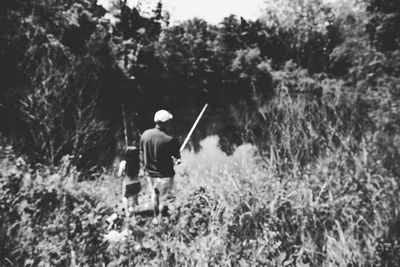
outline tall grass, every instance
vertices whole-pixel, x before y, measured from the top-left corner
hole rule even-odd
[[[209,137],[201,143],[202,149],[198,154],[187,151],[183,153],[183,164],[177,168],[175,208],[168,222],[155,225],[144,219],[131,229],[133,233],[122,242],[105,242],[102,237],[105,232],[104,219],[118,208],[120,181],[111,175],[101,175],[96,181],[78,182],[76,178],[77,172],[67,164],[55,171],[44,167],[34,172],[25,165],[14,158],[3,159],[1,167],[1,232],[3,242],[1,248],[2,266],[34,266],[80,264],[99,267],[103,263],[113,266],[149,265],[170,266],[204,266],[208,265],[229,266],[260,266],[395,266],[397,262],[397,248],[400,199],[398,180],[384,172],[381,166],[368,162],[369,155],[343,150],[333,151],[309,165],[301,171],[276,172],[276,162],[259,160],[255,148],[250,145],[239,146],[233,155],[227,156],[219,150],[217,137]]]
[[[287,264],[313,266],[341,266],[348,265],[373,266],[391,259],[382,256],[382,240],[390,236],[391,224],[397,221],[399,195],[397,179],[381,174],[382,166],[372,166],[366,159],[369,155],[343,150],[333,151],[311,164],[301,172],[276,173],[275,163],[270,160],[262,165],[255,160],[254,151],[248,146],[240,147],[234,155],[230,157],[220,153],[214,138],[203,142],[204,149],[197,155],[189,154],[187,159],[188,169],[185,174],[190,180],[185,183],[195,188],[197,184],[205,187],[225,206],[226,224],[226,246],[236,255],[240,255],[237,260],[230,255],[226,255],[231,263],[264,264],[278,265]],[[237,156],[245,149],[247,153]]]

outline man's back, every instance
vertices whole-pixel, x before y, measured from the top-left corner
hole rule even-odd
[[[175,173],[173,167],[173,162],[172,155],[176,158],[180,158],[178,141],[174,138],[170,136],[161,129],[157,127],[152,129],[147,130],[142,134],[140,142],[140,146],[143,153],[143,157],[145,168],[148,173],[150,177],[173,177]]]

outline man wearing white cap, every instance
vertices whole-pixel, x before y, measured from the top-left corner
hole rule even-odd
[[[173,117],[171,113],[165,110],[160,110],[155,113],[154,117],[155,127],[147,130],[142,135],[140,141],[140,146],[143,156],[144,169],[148,176],[152,191],[152,200],[155,204],[155,214],[157,211],[161,212],[166,205],[166,200],[173,186],[175,171],[173,158],[180,159],[179,144],[177,139],[172,137],[168,133],[170,126],[170,122]]]

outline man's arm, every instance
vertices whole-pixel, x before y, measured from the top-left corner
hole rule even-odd
[[[172,148],[172,156],[175,158],[179,159],[181,158],[179,148],[180,150],[179,146],[179,143],[177,139],[176,138],[172,138],[171,142]]]
[[[176,165],[181,163],[181,157],[179,149],[179,143],[177,139],[176,138],[172,138],[171,143],[171,151],[172,157],[174,161],[174,165],[175,163]]]

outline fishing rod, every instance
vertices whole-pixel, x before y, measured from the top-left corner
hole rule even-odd
[[[179,151],[182,152],[187,144],[192,134],[200,120],[208,106],[208,103],[206,103],[203,108],[199,115],[198,116],[191,129],[185,139],[182,145],[181,146]]]
[[[125,146],[127,149],[129,142],[128,138],[127,119],[126,121],[125,105],[123,104],[121,104],[122,113],[123,121],[124,134]]]

